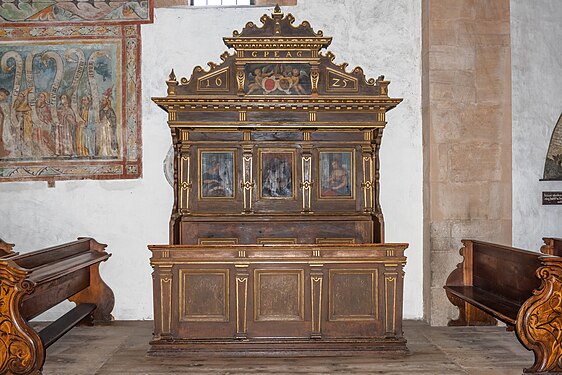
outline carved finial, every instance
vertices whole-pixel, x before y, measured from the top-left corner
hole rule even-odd
[[[276,4],[276,5],[272,14],[274,19],[276,15],[277,16],[281,16],[282,18],[283,12],[282,14],[281,9],[279,5],[280,4]]]
[[[172,70],[169,76],[169,80],[166,81],[167,87],[168,85],[168,89],[167,91],[168,95],[175,95],[175,89],[178,85],[178,83],[176,80],[176,76],[173,69]]]
[[[385,77],[384,75],[380,75],[377,79],[378,82],[383,81],[384,81]]]

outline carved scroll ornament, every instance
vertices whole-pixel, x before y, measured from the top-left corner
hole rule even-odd
[[[525,373],[562,373],[562,258],[541,256],[542,267],[537,270],[537,275],[541,280],[541,287],[533,292],[533,296],[524,303],[519,311],[517,319],[516,332],[519,339],[526,348],[533,351],[535,356],[535,362],[531,368],[525,369]]]
[[[43,351],[36,348],[43,346],[38,336],[23,320],[17,310],[23,296],[32,292],[33,286],[29,281],[25,280],[25,273],[20,271],[3,267],[0,270],[0,374],[39,374],[44,361]]]

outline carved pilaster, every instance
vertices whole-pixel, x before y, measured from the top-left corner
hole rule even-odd
[[[245,80],[245,74],[243,66],[238,66],[240,67],[237,67],[236,77],[237,81],[237,95],[242,96],[245,94],[244,90]]]
[[[302,191],[302,213],[311,213],[311,198],[313,182],[312,177],[312,156],[310,150],[306,149],[308,150],[304,150],[301,159],[301,167],[302,181],[300,184]]]
[[[318,92],[318,87],[319,77],[320,75],[317,67],[313,67],[312,69],[311,67],[311,72],[310,76],[311,82],[311,90],[312,94],[317,94]]]
[[[384,312],[385,335],[388,337],[392,337],[396,336],[396,327],[397,321],[395,313],[397,308],[398,274],[397,270],[385,264],[384,283],[385,311]]]
[[[235,337],[238,339],[247,339],[247,313],[248,291],[248,283],[249,275],[246,265],[236,265],[237,271],[235,276],[236,278],[236,333]]]
[[[155,303],[155,338],[165,339],[171,337],[171,328],[172,296],[172,285],[173,281],[172,266],[167,266],[159,265],[155,270],[153,277],[155,284],[155,299],[160,303]]]
[[[28,281],[24,279],[27,273],[13,267],[7,262],[0,264],[0,374],[39,374],[45,359],[45,352],[40,338],[26,323],[19,312],[20,303],[23,296],[32,292],[34,286]]]
[[[252,146],[244,146],[243,157],[243,181],[241,182],[241,186],[243,194],[244,213],[252,213],[252,206],[253,192],[255,184],[253,177],[253,157]]]
[[[322,313],[323,275],[322,269],[316,269],[312,268],[310,274],[311,286],[311,333],[310,337],[314,339],[320,339],[322,335],[321,331]],[[311,265],[313,268],[316,265]]]
[[[373,149],[370,147],[363,147],[362,154],[362,161],[363,181],[361,185],[363,190],[364,201],[363,208],[364,212],[372,212],[374,208],[374,162]]]
[[[535,359],[533,366],[524,370],[525,373],[534,374],[557,374],[562,373],[562,257],[541,257],[542,266],[537,271],[537,275],[541,280],[541,286],[533,292],[533,296],[526,300],[520,309],[516,321],[516,333],[521,343],[528,349],[534,351]]]
[[[375,221],[374,243],[384,243],[384,219],[380,202],[380,171],[379,173],[380,168],[379,153],[382,139],[383,129],[377,129],[374,133],[371,142],[373,148],[374,168],[374,173],[373,182],[374,180],[373,193],[374,201],[373,214]]]
[[[190,194],[192,190],[191,172],[191,155],[189,150],[189,146],[185,147],[182,147],[178,153],[177,163],[179,168],[178,176],[178,207],[181,214],[189,213],[190,209],[189,204],[190,198]],[[187,131],[182,131],[182,141],[187,141]]]

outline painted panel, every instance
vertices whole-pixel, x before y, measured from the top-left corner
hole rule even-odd
[[[10,29],[8,34],[0,38],[0,181],[39,179],[47,180],[92,178],[96,179],[117,178],[135,178],[141,175],[140,128],[140,82],[138,65],[140,49],[140,38],[138,26],[95,28],[65,27],[54,34],[65,33],[67,37],[42,38],[53,35],[54,28],[30,28]]]
[[[295,195],[294,182],[295,160],[294,151],[272,150],[260,150],[260,198],[275,199],[292,199]]]
[[[289,64],[246,64],[245,68],[246,76],[246,85],[245,90],[246,94],[251,95],[311,95],[310,65],[306,64],[297,64],[291,63]]]
[[[320,198],[354,198],[353,185],[354,185],[353,172],[354,168],[353,163],[353,151],[332,150],[330,151],[323,151],[319,152],[319,162]]]
[[[200,163],[199,168],[201,174],[199,179],[200,183],[200,198],[235,198],[235,152],[226,150],[220,151],[202,151],[201,149],[199,159]]]

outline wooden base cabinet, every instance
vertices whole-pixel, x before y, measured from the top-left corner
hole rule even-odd
[[[234,245],[230,246],[184,245],[151,246],[155,303],[155,330],[150,353],[156,355],[183,352],[190,355],[250,355],[281,356],[342,355],[375,350],[406,352],[406,343],[402,331],[402,302],[404,254],[406,244],[377,244],[343,245],[327,244],[323,245]]]

